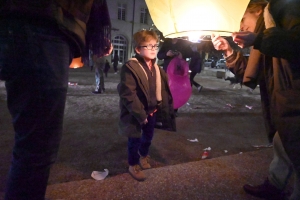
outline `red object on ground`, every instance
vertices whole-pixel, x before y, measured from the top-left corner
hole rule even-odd
[[[204,151],[202,155],[202,159],[206,159],[209,155],[208,151]]]

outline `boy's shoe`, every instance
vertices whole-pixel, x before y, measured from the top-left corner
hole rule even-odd
[[[143,170],[144,170],[152,168],[151,167],[151,165],[149,163],[150,156],[148,155],[144,157],[142,156],[140,156],[140,161],[139,159],[140,163],[139,162],[140,166]]]
[[[138,181],[144,181],[146,179],[146,175],[144,173],[141,169],[139,165],[135,165],[133,166],[129,166],[129,173],[132,177]]]

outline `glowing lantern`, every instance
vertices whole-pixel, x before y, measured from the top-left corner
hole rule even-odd
[[[152,19],[156,27],[163,33],[164,37],[170,38],[179,37],[188,37],[190,41],[199,40],[201,36],[210,35],[213,33],[223,36],[230,36],[232,32],[239,31],[240,22],[250,0],[145,0],[149,10]]]
[[[82,62],[82,58],[80,57],[76,58],[73,58],[73,59],[69,67],[70,68],[79,68],[83,67],[84,64]]]

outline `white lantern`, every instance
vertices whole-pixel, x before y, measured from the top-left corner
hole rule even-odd
[[[232,32],[239,31],[240,23],[248,4],[250,0],[145,0],[149,10],[152,19],[156,27],[163,33],[164,37],[170,38],[181,37],[188,37],[190,41],[196,40],[205,35],[218,34],[222,36],[230,36]]]

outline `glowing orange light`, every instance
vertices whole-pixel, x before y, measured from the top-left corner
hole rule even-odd
[[[76,58],[73,58],[73,59],[69,67],[70,68],[79,68],[83,67],[84,64],[82,62],[82,58],[80,57]]]

